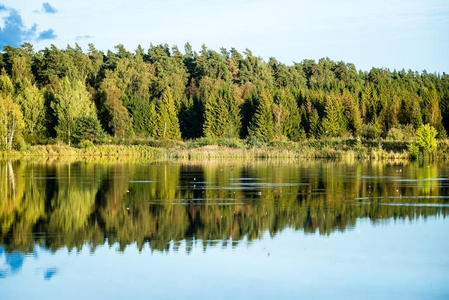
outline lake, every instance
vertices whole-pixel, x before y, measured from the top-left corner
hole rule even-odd
[[[449,163],[330,162],[326,161],[223,161],[158,163],[142,162],[68,162],[50,161],[0,161],[0,299],[263,299],[340,298],[449,299]]]

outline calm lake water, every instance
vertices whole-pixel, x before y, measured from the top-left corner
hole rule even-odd
[[[449,299],[449,163],[399,164],[373,163],[348,163],[313,161],[286,163],[280,161],[236,162],[119,163],[2,161],[0,167],[0,299],[241,299],[338,298]]]

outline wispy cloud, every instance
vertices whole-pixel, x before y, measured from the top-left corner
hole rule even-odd
[[[77,36],[76,35],[75,40],[79,41],[80,40],[84,40],[93,38],[93,36],[89,35],[79,35],[81,36]]]
[[[59,11],[49,3],[48,2],[44,2],[41,9],[37,9],[33,10],[33,12],[38,14],[40,13],[55,14]]]
[[[47,2],[46,2],[41,6],[43,6],[43,10],[45,13],[54,14],[58,11],[57,10]]]
[[[40,32],[39,36],[37,37],[37,41],[47,40],[51,40],[56,38],[57,36],[54,32],[54,30],[53,29],[50,29]]]

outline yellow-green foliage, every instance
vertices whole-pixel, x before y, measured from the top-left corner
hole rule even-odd
[[[436,136],[438,134],[436,129],[432,126],[428,124],[425,124],[420,126],[417,131],[417,143],[423,151],[431,152],[435,150],[436,150],[437,144]]]
[[[77,121],[83,117],[89,117],[96,118],[96,111],[95,106],[84,84],[79,80],[66,77],[58,81],[56,87],[54,94],[55,100],[51,105],[57,118],[57,125],[55,128],[59,136],[66,142],[70,144],[71,140],[77,124]]]
[[[14,144],[21,139],[23,129],[25,125],[23,119],[22,112],[19,105],[13,102],[11,96],[4,96],[0,94],[0,147],[5,149],[11,150]]]

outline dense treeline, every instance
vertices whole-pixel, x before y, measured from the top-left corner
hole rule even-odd
[[[68,163],[62,162],[45,163],[22,161],[9,162],[3,161],[0,165],[0,243],[8,251],[32,251],[35,243],[53,250],[63,247],[78,248],[89,242],[92,246],[118,243],[122,249],[135,242],[141,249],[147,242],[153,250],[168,250],[171,241],[179,245],[182,240],[188,245],[199,239],[206,246],[221,243],[249,241],[262,237],[265,232],[275,235],[287,228],[313,233],[328,234],[354,227],[359,218],[368,218],[373,222],[401,219],[412,220],[434,216],[446,217],[449,212],[447,204],[449,188],[444,181],[426,179],[441,177],[441,171],[447,166],[409,164],[405,165],[369,164],[349,164],[329,162],[305,162],[301,164],[280,164],[263,162],[247,164],[242,163],[214,164],[151,164],[115,163],[107,164],[83,162]],[[400,181],[400,177],[418,181]]]
[[[131,137],[149,137],[175,139],[189,139],[203,136],[218,137],[237,137],[263,141],[286,139],[296,141],[308,138],[359,136],[369,139],[391,136],[396,139],[406,139],[422,124],[429,124],[436,128],[440,138],[444,138],[449,127],[449,76],[434,74],[373,68],[368,72],[358,71],[353,64],[333,61],[326,58],[285,65],[271,57],[267,63],[247,50],[241,53],[234,49],[217,52],[203,46],[200,52],[193,51],[190,45],[186,43],[184,53],[167,45],[152,46],[146,51],[140,46],[132,53],[121,45],[115,46],[115,51],[101,52],[91,44],[86,53],[78,46],[59,49],[54,46],[35,52],[29,43],[17,48],[6,46],[0,56],[0,143],[5,149],[26,144],[44,144],[59,141],[70,144],[86,140],[102,143],[123,141]]]

